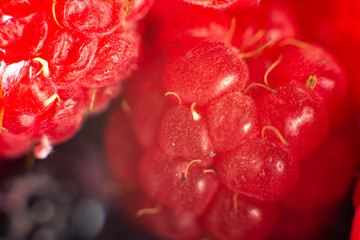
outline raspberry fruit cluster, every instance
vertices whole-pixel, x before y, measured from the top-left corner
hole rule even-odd
[[[127,210],[160,236],[169,239],[199,239],[206,237],[222,239],[324,239],[331,218],[325,223],[319,220],[324,212],[334,214],[331,210],[350,191],[357,165],[355,152],[344,129],[350,111],[346,108],[349,82],[343,66],[334,54],[323,45],[301,40],[302,32],[297,26],[291,12],[278,2],[264,1],[257,7],[246,9],[230,8],[221,12],[179,3],[179,7],[161,23],[156,13],[165,6],[159,3],[154,5],[147,21],[149,26],[159,26],[151,29],[153,38],[147,39],[149,47],[136,75],[127,83],[122,103],[111,117],[105,136],[105,141],[110,165],[116,178],[121,182]],[[209,2],[224,2],[220,1],[190,1],[205,5]],[[313,219],[310,229],[308,219]]]
[[[65,141],[74,135],[82,125],[87,115],[101,112],[106,108],[110,100],[119,94],[122,87],[122,83],[137,67],[140,40],[137,28],[137,23],[145,14],[152,4],[151,0],[120,1],[108,0],[49,0],[45,1],[35,0],[20,1],[10,0],[5,0],[0,3],[0,116],[1,139],[0,158],[13,157],[21,155],[30,150],[34,145],[41,144],[35,148],[35,157],[42,158],[47,156],[52,145]]]

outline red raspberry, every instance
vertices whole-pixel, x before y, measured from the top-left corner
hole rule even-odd
[[[238,8],[247,8],[251,6],[256,6],[256,4],[260,1],[258,0],[183,0],[190,3],[199,5],[205,7],[218,8],[222,9],[223,8],[227,8],[231,6],[231,7]]]
[[[232,91],[243,91],[248,80],[248,69],[246,65],[236,54],[235,50],[221,42],[205,41],[198,41],[195,39],[190,41],[179,44],[179,47],[172,47],[172,52],[169,51],[167,64],[165,70],[165,82],[166,90],[170,92],[175,92],[187,107],[194,103],[198,106],[203,106],[213,99]]]
[[[127,14],[124,1],[106,0],[72,0],[42,1],[38,0],[20,1],[5,0],[0,5],[0,77],[2,81],[0,88],[0,128],[2,132],[6,131],[15,136],[26,136],[31,145],[39,144],[35,151],[36,157],[43,158],[51,151],[52,145],[65,141],[73,136],[81,127],[88,113],[98,113],[105,110],[109,103],[120,91],[120,82],[124,81],[137,67],[137,59],[139,55],[139,47],[140,38],[135,30],[136,18],[131,16],[131,24],[127,26]],[[144,13],[151,3],[147,1],[143,7],[132,5],[136,14]],[[92,89],[85,91],[83,87]],[[28,147],[31,151],[29,144],[23,144]],[[13,155],[18,155],[15,149]],[[10,152],[5,156],[11,156]]]

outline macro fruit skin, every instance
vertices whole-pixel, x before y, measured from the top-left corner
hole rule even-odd
[[[102,0],[69,0],[67,1],[60,1],[55,4],[60,4],[60,8],[63,8],[62,21],[65,27],[72,30],[83,34],[92,36],[97,37],[97,35],[103,36],[108,35],[115,31],[117,29],[122,27],[122,20],[125,16],[124,7],[122,1]]]
[[[235,200],[234,199],[234,193],[225,187],[221,187],[218,193],[211,203],[210,207],[207,212],[203,215],[202,220],[207,230],[214,236],[220,239],[263,239],[269,234],[278,215],[278,209],[275,203],[273,202],[260,201],[240,194],[237,195]],[[234,209],[234,201],[237,202],[236,209]]]
[[[106,195],[114,194],[114,205],[119,206],[137,223],[142,224],[159,237],[165,239],[232,239],[237,240],[326,239],[330,234],[346,240],[350,232],[343,225],[352,213],[345,216],[353,185],[358,176],[359,108],[359,73],[357,64],[359,32],[356,28],[359,19],[347,13],[359,12],[359,4],[351,0],[288,1],[278,0],[64,0],[45,1],[41,0],[2,0],[0,7],[0,162],[30,154],[38,158],[46,158],[53,150],[53,145],[61,144],[74,136],[90,116],[103,114],[110,106],[109,121],[104,134],[104,149],[113,179],[95,188]],[[78,165],[80,178],[97,177],[96,170],[87,167],[90,161]],[[353,239],[357,236],[358,215],[356,212],[353,229]],[[353,195],[355,209],[360,195],[355,191]]]
[[[199,106],[203,106],[213,99],[220,96],[229,91],[242,91],[244,88],[249,76],[247,67],[243,61],[237,57],[233,49],[221,42],[203,41],[190,41],[179,44],[179,47],[173,47],[169,49],[167,57],[168,59],[165,70],[164,76],[165,86],[167,91],[177,93],[184,104],[190,106],[193,102]]]
[[[0,98],[0,123],[1,131],[6,131],[14,135],[25,136],[33,143],[28,149],[24,149],[23,154],[33,150],[34,146],[49,150],[40,155],[35,153],[37,158],[46,157],[51,151],[53,145],[61,143],[71,138],[80,130],[88,115],[94,115],[105,111],[111,100],[120,93],[122,83],[137,69],[140,52],[140,37],[136,24],[142,18],[152,5],[152,1],[132,2],[132,16],[127,17],[129,10],[123,1],[107,0],[69,0],[47,1],[32,0],[28,1],[11,1],[2,1],[0,5],[0,76],[2,80]]]
[[[6,58],[11,58],[20,59],[25,58],[29,56],[35,56],[41,53],[41,50],[44,46],[49,38],[53,27],[49,23],[48,16],[44,13],[38,12],[40,13],[34,13],[24,16],[17,18],[12,18],[4,22],[1,22],[0,33],[1,38],[0,45],[1,48],[6,49]],[[3,52],[1,55],[5,55]]]
[[[231,7],[235,8],[239,8],[239,9],[243,8],[247,8],[253,6],[255,6],[258,2],[258,0],[183,0],[186,2],[193,4],[199,5],[204,7],[215,8],[223,9]]]
[[[103,87],[126,79],[137,67],[136,60],[139,55],[138,48],[139,38],[136,32],[132,31],[123,31],[121,32],[116,32],[109,36],[102,39],[98,44],[97,50],[94,54],[94,58],[90,67],[89,66],[87,73],[79,81],[82,86],[89,87]]]
[[[225,95],[218,99],[211,101],[204,112],[204,116],[209,135],[214,146],[215,152],[227,152],[238,148],[241,144],[245,144],[247,140],[258,136],[259,130],[256,105],[253,99],[249,96],[244,95],[236,92]]]
[[[224,156],[217,158],[214,164],[221,180],[231,190],[261,199],[268,200],[276,200],[283,199],[294,188],[299,176],[299,172],[298,161],[285,149],[281,145],[277,145],[265,139],[263,140],[254,139],[252,140],[247,140],[247,142],[234,151]]]
[[[318,94],[302,84],[295,82],[290,82],[279,87],[276,94],[271,93],[258,101],[258,112],[261,126],[268,126],[268,125],[276,127],[289,143],[289,148],[293,153],[294,156],[300,159],[306,156],[323,142],[328,133],[329,123],[328,112],[327,112],[323,101]],[[267,130],[264,135],[275,141],[278,136]]]
[[[187,167],[189,163],[186,158],[171,156],[165,154],[157,149],[155,149],[146,153],[139,164],[139,173],[141,184],[149,196],[156,199],[165,205],[172,208],[175,212],[182,213],[186,213],[195,216],[201,215],[207,205],[216,191],[219,185],[218,181],[214,175],[204,173],[205,168],[199,164],[195,164],[189,167],[187,175],[185,175]],[[147,180],[151,177],[151,181]]]
[[[281,61],[274,69],[273,76],[277,79],[272,84],[273,87],[290,80],[299,82],[304,84],[311,77],[316,78],[316,81],[314,89],[324,100],[329,113],[329,117],[334,117],[335,114],[343,104],[347,95],[348,83],[343,66],[331,52],[325,48],[311,43],[305,43],[304,47],[294,46],[284,46],[281,51],[282,57]]]
[[[72,32],[67,29],[61,29],[56,33],[55,38],[51,43],[49,47],[49,60],[50,58],[49,67],[51,72],[55,75],[53,80],[57,86],[61,87],[65,87],[70,84],[74,83],[80,79],[90,66],[95,56],[95,53],[98,47],[98,40],[87,39],[80,35]]]
[[[40,138],[43,136],[47,136],[51,143],[58,144],[66,140],[70,137],[76,134],[77,131],[79,130],[85,119],[84,96],[82,90],[79,86],[73,86],[73,89],[62,89],[58,90],[58,95],[61,100],[61,102],[52,106],[47,111],[37,117],[35,124],[35,129],[37,130],[34,136]]]
[[[354,144],[358,138],[348,135],[356,121],[352,119],[349,102],[349,89],[352,85],[341,59],[336,51],[308,37],[311,30],[304,32],[304,26],[299,26],[293,10],[297,4],[279,0],[256,3],[251,1],[224,2],[218,1],[178,1],[172,5],[165,1],[157,0],[144,23],[145,40],[144,56],[136,74],[127,82],[118,108],[133,122],[133,132],[122,133],[119,142],[125,145],[124,141],[128,139],[134,154],[127,172],[140,182],[132,182],[144,201],[134,198],[129,215],[137,215],[136,221],[141,222],[158,236],[168,239],[200,239],[205,237],[220,239],[324,239],[333,222],[346,217],[340,213],[344,207],[343,201],[349,193],[357,168]],[[124,156],[124,162],[114,156],[109,162],[117,177],[123,173],[131,153],[108,148],[108,155]],[[113,124],[107,133],[120,132],[122,128]],[[174,223],[169,217],[179,220]]]
[[[211,154],[214,150],[207,130],[203,121],[194,121],[191,111],[187,108],[181,106],[177,106],[168,110],[164,115],[159,131],[159,143],[165,153],[174,156],[182,156],[188,159],[200,159],[202,160],[201,164],[210,165],[212,161]]]

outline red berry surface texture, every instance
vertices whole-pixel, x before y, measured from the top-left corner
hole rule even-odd
[[[140,222],[157,236],[167,239],[340,239],[350,236],[349,225],[331,235],[329,230],[336,219],[344,219],[345,206],[356,178],[358,165],[356,113],[352,108],[351,91],[353,80],[339,50],[315,37],[311,38],[302,25],[304,21],[296,10],[297,6],[294,1],[186,1],[174,1],[173,7],[164,1],[156,1],[145,20],[147,26],[144,55],[137,71],[125,85],[123,97],[115,105],[105,136],[105,144],[110,166],[117,180],[129,187],[135,188],[143,201],[134,200],[128,212],[136,222]],[[171,215],[173,219],[161,227],[158,223]],[[172,11],[173,15],[158,15],[165,9]],[[123,189],[124,196],[131,191]]]
[[[0,5],[0,75],[1,79],[0,94],[0,125],[3,138],[8,138],[10,142],[14,137],[27,138],[30,143],[20,151],[15,149],[12,154],[7,148],[0,154],[1,158],[20,156],[32,150],[34,146],[44,149],[51,149],[51,145],[57,144],[65,141],[72,137],[80,129],[88,115],[102,113],[107,107],[111,99],[115,98],[120,92],[124,81],[136,70],[140,53],[140,34],[138,28],[138,21],[142,19],[154,1],[134,1],[92,0],[88,1],[76,0],[41,1],[37,0],[23,1],[17,1],[5,0]],[[47,157],[47,154],[41,156],[34,151],[37,158]]]
[[[287,240],[292,239],[343,239],[360,240],[360,185],[359,181],[360,137],[360,72],[358,57],[360,53],[360,4],[353,0],[49,0],[1,0],[0,8],[0,167],[15,162],[17,158],[25,159],[28,166],[35,164],[35,160],[56,156],[58,146],[76,135],[91,117],[103,119],[105,126],[94,126],[92,130],[102,143],[105,164],[110,172],[109,181],[96,190],[103,192],[121,212],[128,216],[127,221],[143,227],[155,239]],[[80,171],[84,176],[97,175],[95,167],[86,166]],[[0,208],[0,223],[3,221]]]

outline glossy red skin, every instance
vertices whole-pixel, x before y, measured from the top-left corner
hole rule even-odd
[[[190,109],[182,106],[175,106],[167,111],[164,115],[159,130],[159,143],[164,152],[172,156],[180,156],[189,160],[200,159],[202,160],[201,165],[209,166],[214,161],[211,153],[215,152],[204,121],[200,119],[197,121],[194,120]]]
[[[41,12],[31,13],[28,15],[20,17],[13,17],[3,22],[2,23],[0,19],[0,48],[7,53],[1,52],[0,57],[12,62],[37,56],[41,53],[42,49],[48,42],[51,38],[54,31],[54,26],[50,22],[49,18],[45,13]],[[0,14],[1,17],[1,11]]]
[[[85,119],[84,96],[79,86],[73,85],[67,89],[59,89],[57,93],[58,93],[60,100],[55,100],[53,105],[45,112],[39,116],[36,120],[35,127],[36,131],[35,137],[40,139],[45,135],[49,140],[52,145],[58,144],[67,140],[74,136],[80,129]]]
[[[260,128],[267,126],[275,127],[281,134],[289,144],[289,148],[295,158],[301,159],[309,154],[323,142],[327,135],[329,127],[329,120],[325,105],[322,98],[314,91],[304,85],[297,82],[291,82],[276,89],[278,93],[271,93],[265,96],[257,102],[259,122]],[[266,130],[263,135],[273,142],[280,142],[279,137],[272,131]]]
[[[0,63],[2,82],[2,98],[8,111],[20,112],[24,114],[33,115],[37,115],[43,112],[49,107],[45,102],[49,98],[56,93],[56,88],[50,78],[44,77],[42,74],[36,75],[41,69],[41,65],[34,61],[23,61],[7,65],[2,60]],[[17,104],[25,99],[27,99],[26,103],[22,104]]]
[[[148,152],[142,159],[139,166],[139,173],[141,185],[149,196],[172,209],[177,213],[186,214],[197,216],[201,215],[214,195],[218,187],[219,182],[216,176],[212,173],[204,173],[203,171],[208,169],[196,163],[189,166],[186,183],[184,180],[186,167],[192,159],[191,160],[180,157],[172,157],[165,154],[161,151],[155,149]]]
[[[49,109],[53,104],[53,102],[46,102],[58,91],[50,78],[45,77],[41,74],[36,76],[37,72],[41,69],[40,64],[34,61],[21,61],[7,65],[4,61],[0,61],[0,75],[2,79],[2,93],[0,106],[3,108],[4,114],[2,118],[2,125],[9,133],[25,136],[30,136],[35,133],[34,126],[36,118],[41,114]],[[27,101],[23,101],[25,98]]]
[[[176,46],[172,47],[171,52],[168,49],[168,61],[166,65],[164,77],[166,89],[168,91],[177,93],[184,104],[188,106],[195,102],[199,106],[203,106],[213,99],[221,96],[229,92],[243,90],[248,80],[248,69],[245,63],[238,57],[233,49],[222,43],[218,42],[194,40],[179,44],[178,49]]]
[[[311,76],[317,76],[317,82],[314,89],[324,100],[326,104],[330,117],[335,118],[337,113],[344,102],[348,91],[348,80],[345,74],[345,70],[336,57],[329,50],[317,45],[306,43],[307,44],[304,48],[296,46],[285,46],[280,51],[282,58],[280,62],[273,70],[272,74],[269,78],[269,84],[274,88],[287,82],[292,81],[296,81],[303,84],[306,84],[306,80]]]
[[[64,27],[83,34],[88,37],[96,37],[96,38],[111,34],[117,30],[123,28],[122,24],[123,24],[125,16],[125,9],[123,1],[104,0],[60,0],[56,2],[55,8],[57,19],[60,25],[64,26]]]
[[[306,210],[315,210],[330,206],[342,200],[350,190],[354,181],[356,170],[358,164],[352,148],[347,140],[341,135],[331,134],[322,145],[317,148],[312,154],[300,161],[300,175],[299,180],[296,186],[289,196],[282,201],[287,205],[297,209]]]
[[[100,40],[92,62],[85,75],[79,81],[80,84],[86,87],[102,87],[113,83],[119,81],[125,80],[137,67],[137,59],[139,55],[139,37],[135,31],[125,31],[123,32],[118,32],[108,36]]]
[[[89,114],[94,115],[96,115],[105,112],[110,104],[112,100],[118,96],[122,90],[122,84],[118,82],[115,83],[104,87],[98,88],[83,88],[84,92],[85,100],[85,108],[89,109]]]
[[[284,198],[294,188],[299,176],[299,167],[298,160],[293,158],[290,152],[281,145],[274,144],[265,139],[249,139],[235,151],[225,155],[219,155],[214,162],[215,167],[220,179],[229,189],[264,200],[279,200]]]
[[[38,11],[42,11],[51,10],[51,6],[52,2],[51,1],[33,0],[17,1],[19,0],[2,0],[0,4],[0,11],[4,14],[12,16],[17,18],[25,16]]]
[[[186,2],[193,4],[199,5],[205,7],[220,9],[224,9],[230,7],[230,6],[238,8],[247,8],[253,6],[254,6],[260,1],[256,0],[183,0]]]
[[[49,46],[47,51],[49,62],[49,68],[53,76],[53,80],[56,85],[60,87],[65,87],[78,81],[88,70],[91,66],[95,57],[95,54],[98,48],[98,39],[88,39],[84,37],[79,34],[73,32],[66,29],[63,29],[58,31],[53,42]]]
[[[125,30],[125,9],[122,1],[103,0],[79,1],[67,0],[49,1],[33,0],[21,1],[5,0],[0,3],[0,77],[2,81],[0,101],[1,114],[1,124],[9,133],[29,137],[29,141],[33,142],[32,137],[38,141],[48,136],[51,144],[60,143],[72,137],[81,127],[85,118],[85,114],[89,109],[94,114],[104,110],[108,104],[108,99],[115,97],[119,92],[119,88],[112,88],[131,74],[137,66],[136,62],[139,54],[139,38],[135,32]],[[92,102],[92,93],[81,91],[80,87],[75,83],[85,77],[81,82],[85,87],[100,88],[96,99]],[[60,101],[56,98],[49,102],[57,93],[60,97]],[[49,66],[49,76],[47,72],[47,62]],[[99,81],[93,84],[91,80]],[[40,60],[44,60],[43,66]]]
[[[104,138],[105,148],[109,167],[115,179],[123,184],[138,184],[138,167],[141,158],[144,153],[135,135],[133,125],[131,121],[131,116],[120,107],[116,111],[112,113],[110,120],[106,127]]]
[[[258,240],[267,238],[275,224],[278,213],[278,209],[275,203],[273,202],[260,201],[240,194],[237,197],[237,210],[235,214],[234,209],[234,192],[231,191],[222,186],[219,190],[206,211],[201,218],[206,229],[217,239],[237,240],[244,239]]]
[[[205,111],[204,116],[207,128],[216,153],[225,152],[238,148],[243,142],[245,145],[247,140],[259,135],[259,131],[256,106],[254,101],[251,97],[235,92],[223,96],[210,102]]]

